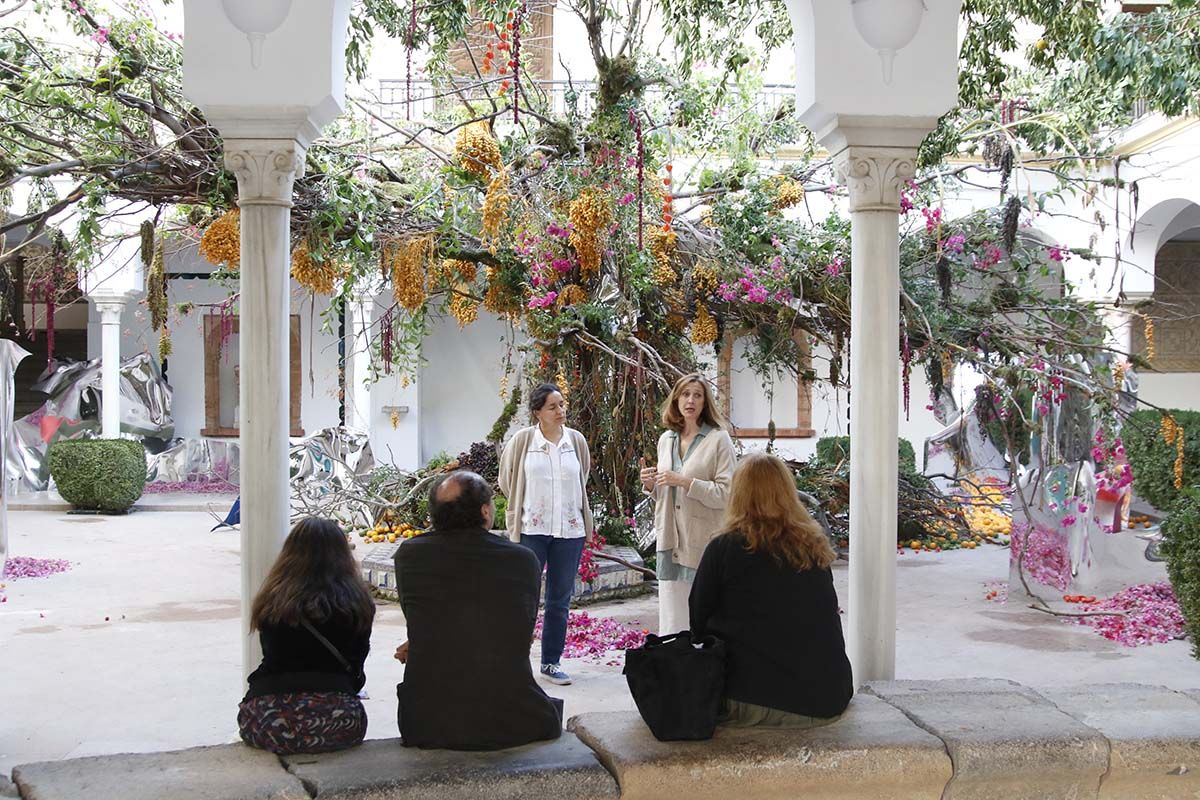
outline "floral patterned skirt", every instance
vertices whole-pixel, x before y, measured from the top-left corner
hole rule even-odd
[[[359,697],[343,692],[304,692],[266,695],[243,700],[239,706],[238,723],[240,736],[246,744],[278,754],[301,754],[327,752],[344,749],[360,744],[364,739],[367,727],[367,715]]]

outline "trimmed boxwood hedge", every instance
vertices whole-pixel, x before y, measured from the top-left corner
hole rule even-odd
[[[51,446],[48,457],[50,472],[62,497],[78,509],[118,512],[127,510],[142,496],[147,475],[144,447],[139,442],[114,439],[61,440]]]
[[[1122,438],[1133,474],[1135,491],[1139,497],[1160,510],[1168,510],[1181,494],[1174,486],[1174,465],[1176,458],[1176,446],[1166,444],[1161,435],[1162,414],[1156,410],[1141,410],[1130,415],[1122,429]],[[1200,481],[1200,412],[1183,410],[1168,411],[1183,429],[1185,437],[1183,486],[1191,486]]]
[[[1184,617],[1186,629],[1191,639],[1193,656],[1200,660],[1200,495],[1193,488],[1173,505],[1162,525],[1163,539],[1159,550],[1166,560],[1168,575]]]
[[[832,466],[849,459],[850,445],[850,436],[845,436],[821,437],[816,444],[816,454],[817,460],[824,464]],[[898,438],[899,458],[898,470],[901,475],[917,475],[915,450],[911,442],[903,438]]]

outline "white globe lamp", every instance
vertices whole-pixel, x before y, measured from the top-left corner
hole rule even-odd
[[[897,52],[909,44],[917,34],[926,8],[923,0],[850,0],[854,22],[859,33],[868,44],[878,51],[882,62],[884,82],[889,85],[892,81],[894,60]]]
[[[229,21],[247,36],[251,46],[251,61],[253,68],[258,69],[261,65],[263,43],[267,35],[278,29],[286,19],[291,8],[292,0],[222,0],[222,6]]]

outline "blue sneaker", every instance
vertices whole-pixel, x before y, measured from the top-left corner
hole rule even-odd
[[[552,683],[558,685],[570,685],[572,681],[569,675],[563,671],[558,664],[543,664],[541,667],[541,674],[543,678]]]

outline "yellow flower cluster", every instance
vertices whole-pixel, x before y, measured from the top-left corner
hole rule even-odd
[[[951,354],[948,350],[941,353],[941,370],[943,382],[947,384],[952,383],[954,374],[954,362]]]
[[[716,322],[708,310],[705,304],[700,303],[697,310],[696,316],[693,322],[690,335],[692,342],[698,345],[709,345],[716,341],[718,333]]]
[[[1185,434],[1184,430],[1171,415],[1167,415],[1162,418],[1160,425],[1160,431],[1165,443],[1176,447],[1176,457],[1173,467],[1174,479],[1173,484],[1177,490],[1183,489]]]
[[[291,275],[299,285],[315,294],[326,295],[332,295],[339,275],[339,269],[332,259],[327,256],[324,260],[319,261],[313,257],[307,242],[301,242],[292,253]]]
[[[385,261],[384,271],[391,275],[394,299],[408,311],[413,312],[419,309],[425,302],[424,273],[435,257],[433,236],[416,236],[407,239],[395,241],[384,247],[382,257]]]
[[[460,131],[455,143],[455,153],[461,168],[482,180],[487,180],[491,170],[500,170],[502,165],[500,148],[495,138],[491,135],[486,122],[480,121],[464,126]]]
[[[555,383],[558,388],[560,393],[565,401],[569,399],[570,387],[563,368],[560,364],[555,380]]]
[[[719,284],[719,279],[717,271],[714,265],[709,262],[703,262],[696,265],[692,271],[692,277],[693,285],[697,293],[703,295],[711,295],[717,288]]]
[[[460,284],[454,294],[448,305],[448,311],[457,321],[461,330],[474,322],[478,316],[479,303],[469,295],[469,287],[464,284]]]
[[[1123,387],[1126,368],[1123,363],[1117,363],[1113,369],[1113,379],[1114,387],[1117,391],[1121,391]]]
[[[664,299],[668,308],[666,322],[668,329],[676,333],[682,333],[687,328],[687,319],[685,315],[685,301],[682,293],[677,287],[671,287],[664,294]]]
[[[1148,362],[1152,362],[1156,355],[1154,319],[1145,316],[1144,323],[1145,353],[1145,357]]]
[[[486,273],[488,288],[483,301],[484,308],[498,315],[519,315],[522,310],[521,299],[510,294],[497,278],[499,271],[497,267],[488,267]]]
[[[581,286],[577,284],[568,284],[561,289],[556,302],[559,307],[569,307],[586,301],[588,297],[585,289]]]
[[[803,186],[798,182],[783,176],[777,176],[775,180],[775,194],[774,209],[781,210],[794,206],[803,201],[805,194]]]
[[[509,191],[509,179],[507,171],[499,170],[489,183],[481,209],[482,221],[482,226],[486,239],[491,241],[494,245],[507,214],[512,201],[512,196]]]
[[[477,275],[477,264],[472,261],[453,259],[445,259],[442,265],[443,271],[447,278],[457,275],[461,281],[469,284],[475,282]]]
[[[608,236],[608,229],[612,221],[612,211],[605,193],[594,187],[587,187],[582,190],[577,198],[570,203],[568,215],[572,228],[568,242],[574,247],[578,256],[582,273],[585,279],[599,273],[600,267]]]
[[[653,277],[654,283],[659,286],[668,286],[674,284],[677,278],[672,262],[678,235],[672,230],[666,230],[659,226],[653,226],[646,231],[649,241],[649,248],[656,262]]]
[[[160,362],[165,360],[172,354],[172,343],[168,329],[164,327],[160,333],[159,346],[159,352]]]
[[[240,208],[232,208],[207,227],[202,237],[199,247],[199,254],[215,266],[226,266],[233,271],[240,267]]]

